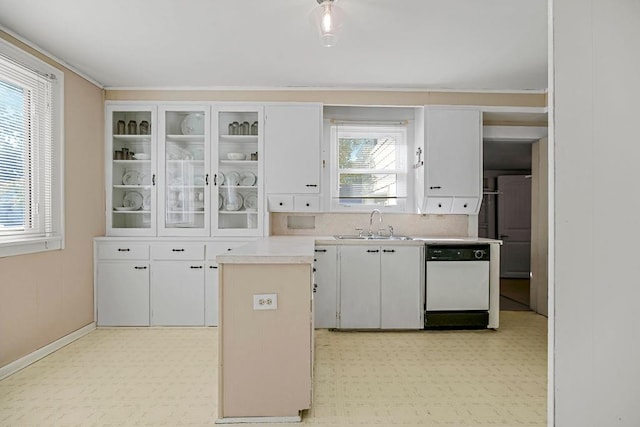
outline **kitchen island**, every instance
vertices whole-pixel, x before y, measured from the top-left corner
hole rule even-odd
[[[219,318],[218,351],[219,357],[218,418],[215,423],[262,422],[301,421],[301,410],[311,408],[313,368],[313,273],[314,251],[325,246],[343,246],[381,245],[379,240],[336,239],[332,236],[274,236],[258,240],[217,257],[219,268]],[[488,328],[496,329],[499,325],[499,241],[479,238],[444,237],[415,237],[411,240],[394,240],[392,245],[412,247],[448,244],[489,244],[491,249],[489,298],[490,304]]]
[[[314,239],[307,237],[273,237],[259,240],[234,250],[232,254],[219,256],[219,316],[218,350],[219,357],[218,418],[215,423],[262,422],[288,422],[301,420],[300,412],[311,407],[313,360],[313,332],[312,287]]]

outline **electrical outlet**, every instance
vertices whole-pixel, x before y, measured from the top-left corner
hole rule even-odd
[[[277,294],[253,294],[253,310],[277,310]]]

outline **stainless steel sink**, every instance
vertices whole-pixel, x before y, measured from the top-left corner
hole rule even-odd
[[[371,236],[363,235],[335,235],[334,238],[341,240],[381,240],[385,241],[404,240],[413,240],[413,238],[408,236],[395,235],[393,236],[389,236],[369,235]]]

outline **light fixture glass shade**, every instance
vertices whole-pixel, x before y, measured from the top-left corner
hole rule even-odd
[[[337,6],[335,0],[317,0],[319,5],[314,11],[314,20],[316,23],[319,33],[321,42],[324,47],[329,47],[333,46],[337,43],[339,34],[342,28],[344,16],[342,9]]]

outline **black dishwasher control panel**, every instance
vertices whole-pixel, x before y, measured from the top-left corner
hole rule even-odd
[[[489,245],[426,245],[426,261],[490,261],[490,250]]]

